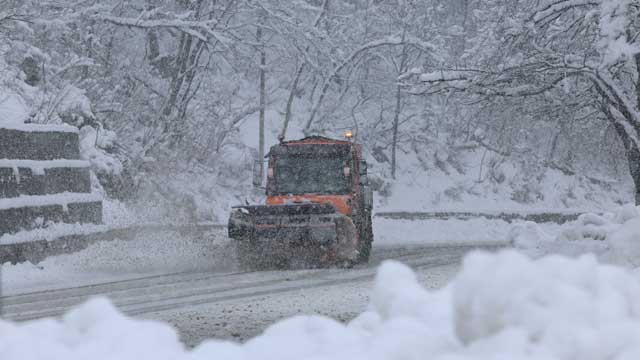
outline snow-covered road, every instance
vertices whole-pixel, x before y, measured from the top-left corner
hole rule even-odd
[[[387,259],[397,259],[416,269],[428,287],[441,287],[454,274],[463,255],[476,247],[470,246],[375,247],[371,264],[350,270],[336,269],[260,272],[230,272],[224,273],[205,271],[185,272],[151,276],[69,288],[24,293],[1,298],[3,317],[12,320],[23,320],[60,315],[72,307],[94,296],[107,296],[126,314],[170,321],[179,329],[186,344],[195,344],[207,337],[244,339],[257,334],[267,326],[282,318],[301,313],[318,313],[345,320],[362,311],[367,303],[367,295],[378,264]]]
[[[327,270],[315,271],[302,282],[291,274],[284,280],[290,286],[284,291],[255,292],[247,296],[224,299],[201,306],[145,315],[145,317],[170,322],[179,332],[182,340],[186,345],[194,346],[209,338],[243,341],[258,335],[268,327],[284,319],[300,315],[323,315],[345,323],[366,310],[369,303],[375,274],[381,261],[392,258],[397,259],[409,265],[416,271],[420,283],[427,288],[433,289],[445,286],[458,271],[462,255],[476,248],[466,247],[438,247],[402,250],[409,250],[412,254],[396,249],[385,249],[376,255],[376,260],[369,267],[350,270]]]

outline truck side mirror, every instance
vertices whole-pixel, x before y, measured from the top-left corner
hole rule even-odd
[[[358,164],[359,170],[359,174],[360,184],[366,187],[369,183],[367,172],[368,171],[367,162],[364,160],[359,160]]]
[[[252,182],[255,188],[256,187],[261,187],[262,183],[263,176],[262,171],[263,167],[262,166],[263,164],[261,160],[255,160],[253,164],[253,178]]]
[[[364,207],[367,209],[372,209],[373,207],[373,192],[371,187],[369,186],[364,186],[363,189],[363,197]]]
[[[359,163],[359,175],[366,175],[368,170],[367,163],[365,160],[360,160]]]
[[[366,174],[362,175],[362,173],[359,178],[360,184],[364,186],[368,186],[369,184],[368,176]]]

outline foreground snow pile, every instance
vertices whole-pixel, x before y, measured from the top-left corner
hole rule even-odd
[[[508,236],[508,240],[516,247],[524,250],[531,255],[539,256],[550,253],[560,253],[566,255],[575,255],[588,252],[595,253],[601,260],[635,267],[640,266],[640,209],[633,205],[625,205],[612,212],[601,214],[587,213],[583,214],[574,222],[563,225],[557,235],[552,235],[543,230],[539,225],[532,223],[517,224],[513,226]]]
[[[586,255],[576,260],[557,256],[550,256],[537,261],[527,260],[520,255],[503,254],[495,258],[488,256],[477,256],[467,259],[464,270],[453,286],[454,315],[457,337],[468,346],[469,352],[487,355],[502,354],[501,358],[589,359],[636,359],[640,357],[640,283],[631,273],[616,267],[598,264],[594,256]]]
[[[209,341],[190,351],[184,349],[174,331],[167,325],[151,321],[130,319],[117,312],[106,300],[95,299],[69,313],[60,320],[42,320],[19,324],[0,322],[0,352],[3,360],[56,359],[176,360],[181,359],[272,359],[276,360],[333,359],[450,359],[638,359],[640,355],[640,282],[629,272],[621,268],[598,264],[593,255],[572,259],[554,256],[533,261],[511,250],[495,255],[476,253],[466,258],[462,271],[450,287],[430,293],[420,286],[411,270],[401,264],[390,262],[383,265],[378,274],[369,310],[347,325],[325,318],[314,316],[295,317],[276,324],[260,336],[243,344]]]

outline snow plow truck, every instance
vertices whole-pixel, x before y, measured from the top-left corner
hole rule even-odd
[[[319,136],[311,136],[299,140],[282,142],[272,147],[267,155],[266,188],[266,205],[233,206],[228,223],[228,233],[235,247],[238,261],[241,267],[248,270],[262,270],[274,268],[350,266],[368,261],[373,240],[372,223],[372,191],[367,178],[367,162],[363,159],[361,146],[349,140],[336,140]],[[254,183],[262,181],[258,171],[254,171]]]

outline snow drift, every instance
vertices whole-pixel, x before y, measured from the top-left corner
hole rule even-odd
[[[538,225],[534,223],[515,224],[510,231],[508,239],[514,246],[534,256],[539,256],[551,253],[559,253],[573,256],[585,253],[595,253],[600,260],[621,265],[636,267],[640,266],[640,209],[634,205],[624,205],[611,212],[601,214],[587,213],[580,215],[577,221],[563,225],[556,235],[549,234]]]
[[[589,359],[637,359],[640,355],[640,283],[630,272],[622,268],[599,264],[592,255],[575,259],[553,256],[532,260],[512,250],[497,254],[475,253],[466,258],[461,272],[449,287],[433,292],[423,289],[410,269],[398,263],[388,262],[382,265],[375,283],[369,310],[348,324],[317,316],[302,316],[289,319],[272,326],[260,336],[242,344],[211,340],[190,351],[181,345],[174,330],[162,323],[126,318],[104,299],[95,299],[70,312],[60,320],[47,319],[18,324],[0,321],[0,351],[3,360],[58,359],[176,360],[181,359],[275,359],[279,360],[330,359]]]

